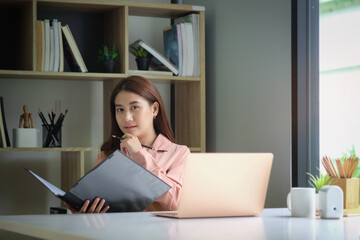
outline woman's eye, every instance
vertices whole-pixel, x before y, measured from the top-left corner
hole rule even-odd
[[[118,112],[122,112],[124,110],[121,108],[116,108],[117,113]]]
[[[140,107],[136,106],[133,106],[132,105],[131,110],[136,110]]]

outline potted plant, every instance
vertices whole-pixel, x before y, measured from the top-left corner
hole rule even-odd
[[[319,176],[316,177],[310,173],[306,173],[310,176],[310,179],[308,181],[311,186],[315,188],[316,192],[316,210],[319,210],[319,207],[318,194],[321,188],[326,185],[332,185],[334,181],[334,179],[327,174],[322,174],[320,173],[320,169],[318,169],[319,171]]]
[[[317,194],[323,186],[327,185],[331,185],[334,181],[333,177],[332,179],[328,174],[321,174],[319,170],[319,176],[316,177],[310,173],[307,173],[310,177],[309,181],[308,181],[311,186],[315,188],[316,192]]]
[[[115,45],[114,44],[110,51],[107,45],[103,44],[103,45],[98,51],[98,62],[100,62],[102,64],[104,72],[109,73],[113,73],[115,69],[116,60],[118,57],[118,51]]]
[[[149,68],[151,59],[151,55],[147,50],[140,46],[138,46],[138,48],[133,52],[136,58],[136,59],[138,70],[148,70]]]

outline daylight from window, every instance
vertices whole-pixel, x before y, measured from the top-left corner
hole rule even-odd
[[[358,3],[352,5],[325,12],[320,12],[319,35],[319,59],[320,75],[319,82],[320,86],[319,99],[320,103],[319,107],[320,111],[320,158],[326,155],[332,158],[340,158],[354,149],[357,155],[360,156],[360,5]],[[322,165],[320,160],[321,171],[324,172]]]

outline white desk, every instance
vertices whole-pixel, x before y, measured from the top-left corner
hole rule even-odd
[[[173,219],[154,216],[147,212],[135,213],[120,213],[69,215],[34,215],[0,216],[0,229],[2,229],[40,238],[51,239],[167,239],[202,239],[314,239],[360,239],[360,217],[350,217],[337,220],[326,219],[317,219],[291,218],[288,209],[265,209],[261,217],[206,218],[202,219]]]

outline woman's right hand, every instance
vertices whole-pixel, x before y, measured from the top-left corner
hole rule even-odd
[[[74,214],[83,213],[103,213],[107,212],[110,207],[111,206],[105,206],[104,208],[105,200],[106,199],[101,199],[98,197],[96,198],[95,198],[91,206],[89,208],[90,201],[88,200],[87,199],[79,211],[70,206],[68,203],[64,202],[65,206]]]
[[[129,133],[127,133],[122,136],[122,138],[123,138],[120,143],[120,148],[122,151],[130,156],[139,151],[142,147],[140,140],[135,136]]]

